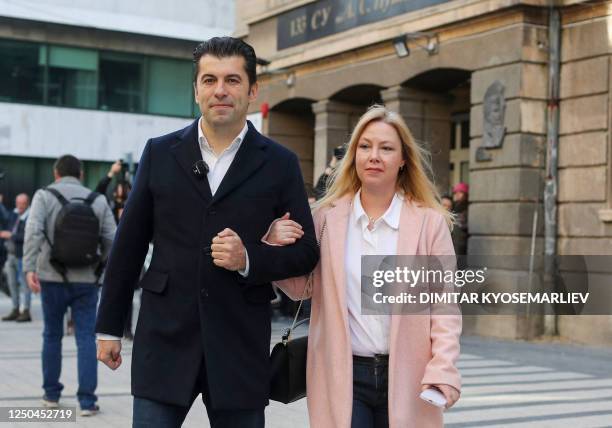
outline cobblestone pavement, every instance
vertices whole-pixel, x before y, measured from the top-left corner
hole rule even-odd
[[[465,336],[462,345],[462,355],[459,363],[464,383],[462,398],[454,408],[445,414],[446,427],[595,427],[612,426],[612,349],[602,349],[556,344],[538,344],[492,340]],[[39,297],[33,299],[33,322],[20,324],[4,322],[0,324],[0,407],[27,406],[39,406],[42,389],[40,354],[42,343],[42,323]],[[131,343],[125,341],[123,351],[123,366],[115,372],[99,365],[99,386],[97,390],[101,412],[94,417],[84,418],[77,416],[77,427],[130,427],[132,404],[129,379]],[[295,428],[308,427],[305,399],[288,406],[273,402],[266,410],[266,426],[272,428]],[[64,337],[62,381],[65,387],[61,403],[65,406],[76,406],[76,348],[73,337]],[[198,398],[190,411],[184,425],[190,428],[208,427],[204,406]],[[0,423],[0,427],[9,426],[29,428],[40,427],[59,427],[58,423]],[[283,328],[288,324],[289,320],[273,323],[273,344],[277,341]],[[10,312],[10,300],[3,295],[0,298],[0,315]]]

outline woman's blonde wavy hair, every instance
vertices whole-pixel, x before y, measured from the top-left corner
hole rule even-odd
[[[453,215],[441,205],[439,192],[430,177],[433,177],[429,151],[417,144],[403,118],[397,113],[392,111],[381,105],[373,105],[360,118],[353,131],[344,157],[328,179],[327,191],[324,197],[314,205],[315,210],[331,205],[333,202],[346,195],[354,196],[361,187],[361,183],[358,177],[355,164],[356,149],[360,138],[367,125],[373,122],[380,121],[393,126],[400,138],[402,145],[402,153],[405,164],[398,174],[397,183],[397,188],[406,198],[423,206],[431,208],[443,215],[450,227],[454,223]]]

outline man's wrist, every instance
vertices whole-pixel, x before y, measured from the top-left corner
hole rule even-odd
[[[247,251],[245,247],[245,261],[244,266],[242,269],[238,269],[238,273],[242,276],[246,278],[247,277],[249,273],[250,267],[249,259]]]

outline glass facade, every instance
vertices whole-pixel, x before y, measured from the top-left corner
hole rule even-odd
[[[97,95],[96,88],[98,61],[98,54],[94,51],[82,49],[51,46],[48,50],[48,56],[45,64],[48,64],[48,104],[59,106],[97,108]]]
[[[190,62],[169,59],[151,58],[149,62],[149,70],[147,94],[147,104],[149,113],[162,114],[173,114],[170,112],[177,112],[181,115],[189,117],[192,113],[193,96],[192,73],[192,66]],[[196,112],[200,112],[196,105]]]
[[[0,39],[0,102],[16,102],[137,113],[146,113],[170,116],[191,117],[199,115],[199,110],[193,101],[192,74],[191,61],[88,49]]]
[[[41,61],[46,55],[43,47],[37,44],[0,40],[0,91],[0,101],[11,102],[43,103],[44,72],[45,68]]]
[[[105,53],[100,54],[99,69],[99,108],[103,110],[109,110],[133,112],[143,112],[143,100],[144,90],[143,86],[144,78],[144,58],[136,56],[124,54],[110,53]]]

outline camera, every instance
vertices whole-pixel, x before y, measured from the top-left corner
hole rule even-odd
[[[342,160],[342,159],[346,153],[346,147],[345,145],[341,145],[334,148],[334,152],[333,154],[335,158],[339,161]]]

